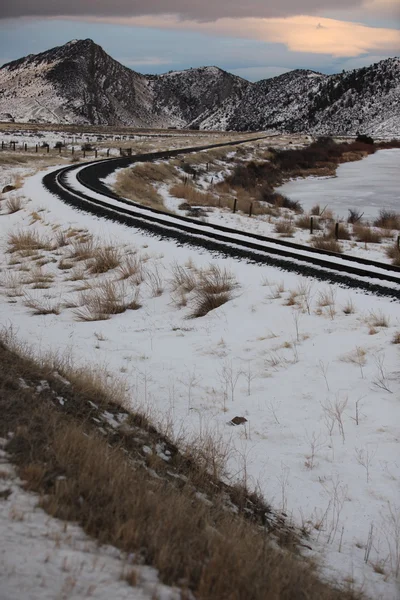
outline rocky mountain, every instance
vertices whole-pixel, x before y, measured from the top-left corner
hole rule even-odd
[[[354,134],[359,131],[375,135],[400,135],[400,58],[391,58],[367,67],[330,76],[306,70],[295,70],[280,76],[254,83],[249,82],[215,67],[202,67],[155,76],[141,75],[115,61],[91,40],[79,40],[37,55],[31,55],[0,67],[0,114],[20,122],[32,120],[43,122],[89,124],[130,125],[140,127],[167,127],[236,130],[240,131],[274,129],[295,132],[306,131],[318,134]]]

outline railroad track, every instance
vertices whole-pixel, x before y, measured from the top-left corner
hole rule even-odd
[[[357,257],[323,251],[310,247],[249,232],[243,232],[221,225],[206,223],[192,218],[169,214],[122,198],[110,190],[102,181],[118,168],[125,168],[137,162],[165,160],[192,152],[260,140],[263,136],[233,143],[231,142],[147,154],[130,157],[109,159],[61,168],[44,176],[43,183],[46,189],[64,202],[86,212],[142,230],[162,238],[172,238],[179,244],[206,248],[211,251],[257,263],[269,265],[326,281],[364,290],[379,295],[400,299],[400,268],[390,265]]]

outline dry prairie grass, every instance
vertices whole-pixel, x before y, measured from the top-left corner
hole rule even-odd
[[[292,221],[288,219],[281,219],[275,223],[275,232],[280,234],[283,237],[293,237],[294,229]]]
[[[351,233],[350,232],[348,228],[343,223],[339,223],[338,232],[338,239],[341,240],[348,240],[352,239]],[[328,229],[324,235],[325,239],[331,239],[335,240],[336,238],[336,229],[335,224],[332,224]]]
[[[121,266],[121,254],[119,249],[114,247],[106,246],[98,246],[94,248],[92,260],[89,267],[89,272],[92,274],[102,274]]]
[[[210,207],[220,206],[220,201],[219,197],[209,192],[202,192],[197,189],[191,184],[186,185],[182,183],[177,183],[171,187],[169,191],[171,195],[179,199],[183,199],[192,206],[212,206]]]
[[[124,257],[117,269],[117,272],[121,280],[124,280],[132,278],[133,282],[138,285],[144,281],[144,262],[143,258],[136,254],[132,254]]]
[[[188,460],[175,448],[168,469],[183,469],[189,484],[180,486],[155,477],[143,466],[143,456],[138,462],[131,435],[124,436],[115,431],[101,436],[92,420],[106,410],[113,415],[120,411],[105,401],[104,394],[99,393],[92,399],[93,390],[89,381],[88,394],[69,378],[69,385],[54,377],[54,365],[37,365],[31,360],[22,359],[0,344],[0,409],[5,418],[0,421],[0,435],[5,438],[12,433],[6,448],[27,488],[41,496],[40,505],[52,516],[79,524],[86,533],[102,543],[113,545],[122,550],[136,555],[140,561],[156,568],[163,583],[182,587],[182,598],[193,595],[204,600],[266,600],[290,600],[298,597],[299,591],[310,600],[360,600],[362,595],[347,589],[338,589],[319,580],[315,565],[284,548],[276,549],[276,542],[270,544],[266,528],[246,517],[245,502],[239,514],[227,510],[221,499],[226,490],[208,476],[211,502],[207,504],[196,496],[197,486],[207,478],[198,479],[199,465]],[[153,431],[154,440],[160,439],[156,430],[138,415],[131,415],[134,425]],[[32,401],[35,387],[44,379],[50,381],[50,389],[42,392]],[[20,388],[19,379],[32,382],[33,388]],[[63,406],[56,405],[53,400],[58,395],[67,399]],[[245,500],[246,494],[241,490],[237,497]]]
[[[311,222],[311,215],[309,214],[305,214],[300,216],[295,220],[295,226],[301,229],[308,230],[310,230]],[[318,219],[313,218],[313,228],[314,230],[318,230],[321,228]]]
[[[104,281],[95,287],[91,287],[82,291],[77,302],[78,307],[74,311],[75,318],[79,321],[91,321],[108,320],[113,315],[121,314],[129,310],[136,310],[140,308],[139,297],[139,293],[137,289],[128,299],[129,295],[126,288],[122,282],[118,282]]]
[[[23,255],[30,255],[39,250],[51,250],[53,246],[50,240],[46,237],[40,235],[38,231],[22,230],[21,231],[11,232],[8,237],[8,253],[19,253]]]
[[[8,214],[13,214],[21,210],[24,206],[24,202],[21,196],[13,196],[12,197],[7,199],[6,203],[6,207]]]
[[[377,218],[374,222],[374,226],[390,230],[400,230],[400,214],[395,212],[391,210],[381,209]]]
[[[357,241],[365,243],[381,243],[382,238],[382,234],[374,229],[366,225],[357,225],[357,224],[353,226],[353,231]]]
[[[44,297],[35,297],[30,294],[26,293],[24,295],[24,305],[32,311],[32,314],[37,316],[42,315],[51,315],[49,314],[59,315],[61,310],[59,302],[55,302],[52,299]]]
[[[398,245],[396,241],[395,243],[390,246],[389,245],[386,249],[386,253],[387,257],[391,259],[393,265],[398,266],[400,267],[400,250]]]
[[[334,239],[327,238],[323,237],[314,237],[312,241],[312,247],[322,250],[326,250],[331,252],[342,253],[343,251],[342,247],[339,242]]]
[[[118,171],[115,186],[116,193],[124,197],[145,205],[161,210],[165,210],[162,197],[155,188],[153,184],[162,183],[166,183],[175,179],[177,174],[175,167],[167,163],[155,164],[157,163],[145,163],[136,165],[134,168]]]

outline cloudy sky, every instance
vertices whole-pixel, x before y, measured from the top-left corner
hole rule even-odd
[[[74,39],[91,38],[120,62],[142,73],[157,73],[205,65],[215,65],[253,81],[276,75],[295,68],[308,68],[329,73],[371,64],[389,56],[400,56],[400,0],[67,0],[0,0],[0,64],[31,53],[37,53]]]

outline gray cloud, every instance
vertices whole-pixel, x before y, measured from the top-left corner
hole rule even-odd
[[[122,17],[149,15],[159,15],[169,13],[178,14],[183,19],[193,19],[201,21],[210,21],[223,17],[272,17],[305,14],[313,14],[318,11],[342,7],[347,8],[360,6],[363,0],[230,0],[112,0],[70,0],[66,2],[58,0],[6,0],[2,0],[0,8],[0,18],[67,16]]]

